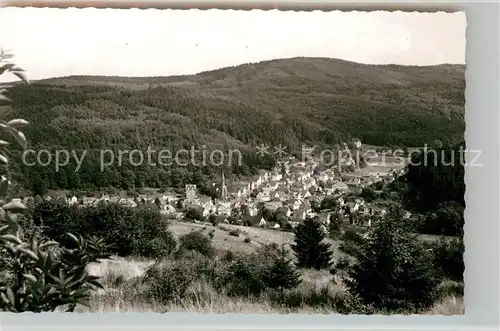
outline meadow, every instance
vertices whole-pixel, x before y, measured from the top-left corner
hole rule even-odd
[[[184,298],[165,304],[148,299],[140,298],[145,289],[141,284],[141,279],[148,268],[153,265],[155,261],[142,258],[128,258],[115,257],[89,265],[89,273],[101,277],[105,288],[92,294],[90,308],[80,307],[79,312],[185,312],[212,313],[230,314],[237,313],[280,314],[288,313],[309,314],[340,314],[330,307],[318,307],[304,306],[297,308],[285,308],[272,303],[265,295],[257,299],[253,298],[234,298],[226,295],[222,295],[213,289],[209,283],[202,281],[197,281],[191,285]],[[179,222],[175,222],[169,227],[176,237],[195,231],[203,231],[208,232],[215,230],[213,241],[214,246],[220,251],[231,250],[249,253],[255,251],[256,247],[272,243],[280,244],[284,242],[289,245],[293,240],[293,233],[257,228],[251,228],[234,225],[224,225],[223,228],[242,230],[242,235],[238,237],[231,236],[224,230],[210,225]],[[296,290],[304,296],[319,292],[326,288],[331,296],[342,296],[347,291],[340,277],[335,277],[335,283],[331,281],[332,276],[325,270],[300,269],[302,282]],[[464,315],[465,308],[463,297],[453,294],[449,294],[433,305],[425,314],[436,315]],[[252,238],[252,243],[244,243],[245,236]],[[334,247],[338,247],[339,241],[330,240]]]

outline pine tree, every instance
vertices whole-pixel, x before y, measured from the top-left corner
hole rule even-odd
[[[303,223],[296,227],[295,232],[295,242],[292,248],[297,258],[297,267],[312,268],[318,270],[329,267],[331,262],[331,257],[332,253],[330,250],[330,244],[323,242],[325,235],[321,229],[320,224],[317,219],[308,219]]]
[[[329,216],[329,234],[332,239],[336,239],[337,238],[341,235],[342,229],[343,219],[341,214],[337,211]]]
[[[277,289],[282,291],[286,289],[291,289],[297,287],[301,282],[300,275],[291,261],[287,256],[288,251],[284,248],[283,244],[279,251],[279,255],[270,267],[270,268],[265,271],[263,277],[264,283],[269,287],[273,289]]]
[[[393,206],[387,216],[378,220],[366,244],[360,246],[360,250],[356,257],[356,262],[349,271],[350,280],[346,284],[350,292],[359,296],[365,303],[372,304],[376,307],[389,310],[410,309],[422,309],[431,306],[436,298],[436,289],[439,282],[432,263],[432,257],[419,240],[412,233],[411,225],[403,221],[402,209],[398,206]]]

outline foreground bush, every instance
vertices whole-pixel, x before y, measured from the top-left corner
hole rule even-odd
[[[1,264],[3,276],[0,282],[0,311],[23,312],[27,311],[34,312],[52,311],[61,306],[67,306],[67,312],[73,311],[78,304],[87,305],[92,291],[97,287],[103,288],[98,281],[99,277],[89,275],[86,270],[89,263],[98,261],[109,256],[99,253],[103,251],[102,243],[96,240],[90,242],[70,234],[67,235],[76,245],[76,249],[67,249],[59,246],[54,242],[38,242],[34,240],[30,242],[23,242],[18,236],[8,233],[9,228],[3,225],[0,242]]]
[[[195,281],[205,277],[209,278],[214,271],[215,267],[210,260],[198,252],[194,251],[184,252],[181,258],[175,259],[165,259],[158,262],[148,269],[144,277],[143,281],[147,288],[147,294],[156,301],[163,303],[182,299],[189,288]]]
[[[288,252],[284,247],[280,247],[275,244],[271,244],[260,247],[254,254],[229,254],[224,257],[223,270],[219,272],[218,277],[215,281],[215,285],[218,289],[231,296],[257,297],[267,290],[276,290],[281,291],[294,288],[302,282],[296,268],[291,262],[288,257]]]
[[[64,238],[64,233],[68,232],[85,234],[85,236],[97,236],[103,238],[112,248],[112,253],[121,256],[139,255],[149,257],[156,258],[170,254],[176,248],[176,243],[172,234],[168,229],[168,225],[157,209],[146,205],[141,205],[136,208],[129,207],[116,203],[101,203],[95,206],[70,206],[63,200],[43,200],[36,203],[30,214],[33,223],[40,227],[45,235],[52,239],[57,241],[66,246],[71,244]]]
[[[439,204],[436,208],[435,212],[429,212],[426,218],[421,223],[418,230],[422,233],[439,235],[454,236],[463,236],[464,218],[464,206],[455,201],[446,201]]]
[[[147,272],[144,281],[148,288],[147,292],[156,300],[163,302],[181,299],[192,284],[196,281],[203,280],[208,283],[219,293],[233,297],[258,297],[267,290],[280,291],[294,288],[300,284],[300,277],[295,267],[289,260],[287,251],[275,245],[269,245],[253,254],[247,255],[230,253],[220,258],[214,259],[194,250],[182,250],[176,253],[176,259],[168,258],[161,261],[152,266]]]
[[[95,238],[90,241],[86,241],[71,234],[64,233],[74,245],[75,249],[67,249],[59,246],[56,242],[38,239],[35,231],[29,234],[20,227],[16,215],[25,211],[26,207],[23,203],[13,201],[5,203],[10,183],[7,177],[2,176],[0,183],[0,202],[2,206],[0,210],[0,269],[2,273],[0,280],[0,311],[21,312],[29,311],[34,312],[52,311],[61,306],[66,306],[68,311],[73,311],[78,304],[86,304],[92,290],[96,287],[102,287],[97,281],[98,277],[90,276],[86,270],[89,263],[108,256],[101,253],[107,251],[104,242]],[[18,129],[28,124],[25,120],[15,119],[6,123],[2,122],[0,127],[20,144],[22,148],[26,148],[27,142],[23,133]],[[2,51],[0,55],[0,75],[7,71],[12,72],[24,81],[28,82],[22,70],[5,61],[11,57]],[[9,144],[1,139],[3,149],[0,155],[0,160],[3,167],[9,164],[4,148]],[[4,95],[0,89],[0,101],[8,100]],[[8,170],[4,174],[8,176]]]
[[[178,254],[182,254],[185,251],[195,251],[205,256],[210,258],[215,255],[215,249],[213,245],[210,237],[204,234],[200,231],[195,231],[184,235],[179,238],[179,245]]]
[[[460,237],[451,239],[441,238],[436,244],[428,245],[434,253],[434,262],[440,276],[457,282],[463,282],[464,278],[465,265],[463,256],[465,247],[464,248],[463,238]]]

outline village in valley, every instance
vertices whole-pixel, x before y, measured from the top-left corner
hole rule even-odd
[[[301,160],[291,156],[282,158],[271,171],[262,170],[252,180],[227,182],[222,170],[219,183],[212,183],[218,194],[217,198],[200,194],[196,185],[187,183],[184,194],[172,192],[141,194],[131,197],[103,194],[99,197],[64,197],[68,204],[86,206],[109,202],[117,203],[136,208],[140,204],[150,204],[158,207],[164,217],[175,222],[187,222],[201,224],[231,224],[237,226],[255,227],[285,231],[292,231],[299,224],[309,218],[319,218],[325,233],[329,227],[332,217],[340,218],[345,225],[351,225],[361,229],[370,227],[374,216],[381,216],[386,212],[387,201],[379,198],[368,202],[362,195],[364,187],[380,194],[381,189],[405,173],[405,158],[394,156],[395,151],[388,149],[379,150],[378,154],[373,155],[368,165],[362,156],[363,150],[360,139],[353,139],[350,150],[347,143],[343,143],[338,157],[334,164],[327,163],[321,157],[309,155]],[[25,202],[29,204],[33,198],[29,197]],[[45,199],[53,199],[49,194]],[[399,163],[392,159],[399,159]]]

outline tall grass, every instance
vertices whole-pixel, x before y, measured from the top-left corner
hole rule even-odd
[[[217,291],[208,281],[201,279],[193,283],[183,297],[175,299],[167,303],[159,303],[147,295],[147,290],[142,281],[142,277],[147,268],[154,263],[150,260],[127,258],[115,258],[111,260],[105,260],[98,264],[89,265],[89,272],[102,277],[102,281],[105,289],[94,293],[90,301],[90,307],[79,307],[76,312],[155,312],[159,313],[174,312],[221,313],[219,314],[236,313],[282,314],[290,313],[313,314],[340,314],[333,305],[321,304],[325,297],[341,299],[346,292],[345,286],[340,278],[335,277],[335,282],[331,282],[331,278],[326,271],[301,270],[302,282],[297,288],[287,292],[288,299],[294,295],[305,303],[293,308],[286,305],[277,303],[276,298],[267,293],[257,298],[237,297],[231,297]],[[463,298],[453,294],[448,294],[424,314],[434,315],[464,315],[465,308]],[[306,303],[320,302],[314,306]]]

